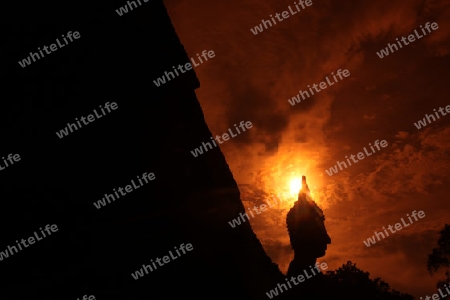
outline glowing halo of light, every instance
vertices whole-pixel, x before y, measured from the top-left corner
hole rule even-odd
[[[300,178],[296,177],[292,179],[291,178],[289,185],[289,190],[291,195],[293,196],[297,195],[302,187],[302,181]]]
[[[317,191],[323,188],[322,170],[317,168],[317,165],[320,160],[319,150],[312,151],[311,147],[307,147],[302,143],[293,143],[287,142],[286,144],[279,147],[277,153],[273,155],[265,157],[263,161],[253,174],[252,183],[254,186],[268,194],[273,195],[269,198],[277,202],[277,208],[288,211],[298,199],[298,194],[301,188],[301,181],[302,175],[306,176],[312,200],[318,202],[323,195],[316,195]]]

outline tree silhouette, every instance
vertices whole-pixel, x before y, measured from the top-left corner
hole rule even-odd
[[[430,275],[434,275],[439,269],[443,268],[447,269],[445,273],[446,279],[442,280],[437,283],[437,288],[443,288],[445,284],[450,284],[450,225],[445,224],[444,229],[440,231],[440,236],[437,243],[438,247],[433,248],[431,254],[429,254],[427,264],[427,268],[430,274]]]
[[[337,298],[335,299],[344,299],[350,297],[350,299],[375,299],[398,300],[414,300],[413,296],[408,294],[402,293],[390,288],[389,284],[379,278],[369,279],[370,273],[357,268],[355,264],[349,261],[338,269],[334,271],[328,271],[325,276],[326,277],[327,285]]]

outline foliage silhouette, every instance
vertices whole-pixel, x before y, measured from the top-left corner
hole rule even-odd
[[[436,287],[444,290],[445,284],[450,285],[450,225],[445,224],[444,229],[439,232],[440,236],[437,242],[438,246],[432,249],[432,253],[428,255],[427,268],[431,276],[432,275],[436,274],[439,269],[445,268],[445,279],[441,280],[437,283]],[[445,299],[450,298],[446,297]]]
[[[370,279],[370,273],[357,268],[356,264],[349,261],[338,269],[334,271],[328,271],[325,275],[325,280],[327,289],[331,290],[335,299],[381,299],[392,300],[397,299],[406,300],[410,300],[414,299],[412,295],[402,293],[390,288],[389,284],[385,282],[380,278]]]

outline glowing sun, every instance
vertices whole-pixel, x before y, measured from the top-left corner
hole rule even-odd
[[[290,181],[290,193],[293,195],[297,195],[300,190],[302,186],[302,182],[300,178],[295,178]]]

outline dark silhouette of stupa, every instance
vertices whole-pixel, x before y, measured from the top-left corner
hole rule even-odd
[[[86,294],[101,299],[174,299],[188,297],[199,299],[264,299],[267,291],[284,277],[268,256],[247,222],[233,229],[227,223],[245,211],[237,185],[220,148],[215,148],[195,158],[190,152],[212,136],[195,93],[200,84],[193,68],[158,87],[152,82],[175,66],[187,63],[196,53],[187,54],[161,0],[141,1],[141,5],[121,16],[115,12],[127,1],[112,0],[105,3],[91,3],[87,6],[76,3],[36,3],[10,11],[10,17],[18,23],[11,27],[11,35],[3,37],[8,51],[2,71],[4,99],[0,121],[3,154],[19,153],[22,160],[8,170],[0,172],[0,197],[5,205],[1,210],[10,217],[2,219],[0,252],[17,239],[26,238],[45,224],[57,224],[59,231],[52,236],[0,262],[3,281],[1,299],[76,299]],[[23,68],[17,62],[70,31],[79,31],[79,39]],[[181,243],[194,245],[191,252],[136,280],[130,275],[157,258],[162,258]],[[156,179],[97,210],[92,204],[119,187],[123,188],[145,172],[155,174]],[[86,117],[107,102],[117,102],[116,110],[60,139],[55,133],[82,116]],[[198,52],[206,50],[199,44]]]

